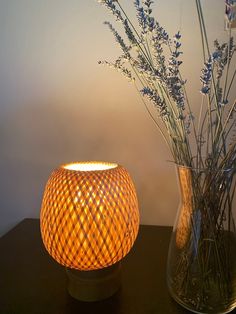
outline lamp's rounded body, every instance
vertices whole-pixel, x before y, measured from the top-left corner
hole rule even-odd
[[[139,216],[137,198],[133,183],[128,173],[122,166],[116,164],[87,162],[85,163],[76,163],[62,166],[52,172],[46,185],[41,208],[40,221],[41,233],[44,245],[51,256],[59,263],[67,267],[85,271],[100,269],[113,265],[122,259],[130,250],[137,236],[139,224]]]

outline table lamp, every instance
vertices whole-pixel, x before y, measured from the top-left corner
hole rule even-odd
[[[49,254],[59,263],[65,266],[68,278],[68,291],[71,296],[81,301],[95,301],[107,298],[114,294],[119,288],[121,284],[120,260],[127,255],[133,245],[137,235],[139,226],[139,216],[137,198],[133,182],[130,176],[125,168],[115,163],[99,162],[75,162],[77,163],[66,164],[53,171],[49,178],[44,191],[40,216],[40,226],[43,243]]]

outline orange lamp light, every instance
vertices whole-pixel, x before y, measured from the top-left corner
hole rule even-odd
[[[139,225],[139,215],[137,198],[133,182],[126,169],[116,163],[94,162],[78,162],[64,165],[53,171],[47,182],[44,192],[40,216],[41,233],[43,242],[49,254],[59,263],[67,267],[67,273],[69,280],[68,290],[71,295],[79,300],[92,301],[108,297],[117,291],[120,285],[120,261],[130,250],[137,236]]]

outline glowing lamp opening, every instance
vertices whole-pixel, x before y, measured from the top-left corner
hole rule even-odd
[[[68,170],[81,171],[96,171],[107,170],[115,168],[118,166],[116,163],[97,162],[96,162],[82,162],[78,163],[73,163],[64,165],[63,168]]]

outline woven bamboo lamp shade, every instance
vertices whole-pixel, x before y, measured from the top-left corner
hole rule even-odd
[[[114,292],[119,286],[117,278],[120,271],[119,261],[129,252],[137,236],[139,225],[139,216],[137,198],[133,182],[126,169],[114,163],[96,162],[79,162],[64,165],[53,171],[49,178],[45,188],[41,209],[40,218],[41,233],[43,242],[49,254],[59,263],[67,267],[69,280],[73,281],[69,290],[70,294],[78,299],[83,299],[87,301],[105,298]],[[114,288],[109,287],[110,293],[103,291],[101,296],[97,296],[97,291],[91,298],[91,293],[87,291],[83,297],[81,289],[81,283],[94,276],[106,281],[103,275],[108,278],[114,276],[116,283]],[[95,290],[90,280],[86,285],[90,289]],[[76,290],[80,285],[80,291],[70,291]]]

